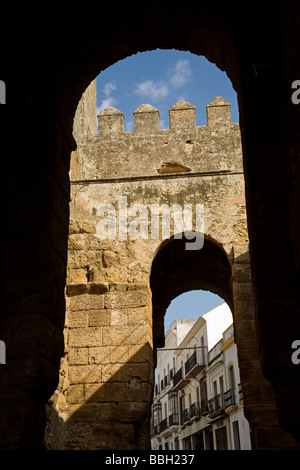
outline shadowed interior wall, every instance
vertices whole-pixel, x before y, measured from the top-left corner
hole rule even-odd
[[[42,445],[45,426],[45,404],[58,386],[60,360],[64,353],[65,284],[66,280],[70,185],[69,180],[70,154],[77,148],[72,134],[74,114],[83,92],[100,71],[131,54],[160,47],[186,50],[205,56],[228,74],[238,95],[243,153],[251,266],[259,360],[264,375],[274,387],[276,402],[276,414],[283,429],[299,441],[300,411],[298,401],[300,386],[300,369],[291,362],[291,344],[297,337],[300,326],[298,286],[299,282],[299,142],[298,133],[300,108],[291,101],[291,84],[300,76],[299,51],[299,4],[294,0],[276,2],[271,9],[255,1],[236,5],[217,1],[212,4],[197,3],[185,10],[178,4],[169,9],[166,4],[155,2],[144,3],[143,9],[133,11],[126,5],[119,6],[117,15],[113,6],[103,4],[95,16],[85,9],[69,11],[47,10],[47,21],[36,21],[36,11],[32,12],[29,5],[19,6],[17,19],[15,12],[5,11],[5,19],[14,26],[2,32],[2,44],[10,44],[2,53],[2,79],[6,84],[6,105],[1,107],[3,143],[6,155],[2,163],[4,178],[1,187],[3,210],[1,257],[2,288],[1,339],[5,342],[7,363],[1,367],[1,411],[0,432],[2,448],[38,448]],[[282,432],[259,432],[259,448],[287,447],[293,446]],[[80,34],[76,34],[74,26],[80,24]]]
[[[59,387],[51,401],[50,416],[47,437],[49,448],[82,449],[127,449],[150,448],[149,421],[153,390],[153,371],[155,364],[155,349],[164,345],[163,321],[166,308],[174,297],[191,289],[211,289],[223,297],[234,311],[237,345],[242,351],[240,355],[246,411],[249,404],[253,443],[256,448],[258,432],[278,429],[274,399],[270,386],[262,376],[255,339],[254,312],[248,254],[248,244],[241,145],[239,125],[230,121],[230,103],[218,96],[207,107],[207,126],[196,127],[196,108],[189,103],[180,100],[169,109],[170,129],[160,129],[158,112],[152,105],[141,105],[134,113],[134,132],[124,132],[124,118],[122,112],[114,108],[107,108],[98,115],[98,134],[79,131],[80,144],[73,158],[72,174],[78,178],[71,180],[70,231],[69,236],[65,346],[66,353],[62,363]],[[203,231],[201,244],[185,238],[169,240],[182,232],[185,227],[176,225],[187,204],[192,210],[193,224],[186,230]],[[94,95],[96,86],[93,82],[86,92],[77,112],[75,122],[89,123],[85,113],[95,115]],[[154,231],[153,220],[155,204],[159,209],[161,219]],[[125,215],[128,233],[120,233],[121,219]],[[168,236],[164,231],[163,218],[170,231]],[[203,208],[197,215],[197,204]],[[251,393],[256,389],[254,401]]]

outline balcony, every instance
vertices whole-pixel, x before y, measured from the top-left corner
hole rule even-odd
[[[153,437],[159,434],[160,433],[160,429],[159,424],[154,426],[153,427],[151,431],[151,437]]]
[[[192,422],[199,420],[201,417],[207,414],[206,408],[205,407],[201,407],[200,403],[195,402],[190,407],[182,411],[181,416],[181,424],[183,425],[187,425],[192,424]]]
[[[239,401],[240,403],[243,399],[243,394],[242,387],[241,383],[238,384],[238,389]]]
[[[223,394],[219,394],[215,396],[212,399],[208,400],[208,413],[210,417],[215,416],[224,412],[224,398]]]
[[[162,433],[167,430],[173,426],[178,426],[179,424],[179,417],[178,413],[174,413],[167,418],[163,419],[160,423],[152,427],[151,434],[152,437]]]
[[[191,356],[185,363],[185,377],[189,379],[195,377],[205,366],[205,360],[204,351],[202,350],[195,350],[193,354]]]
[[[178,413],[173,413],[175,414],[170,415],[168,419],[169,419],[169,427],[174,426],[180,425],[179,424],[179,417]]]
[[[236,404],[235,395],[235,391],[234,389],[230,389],[224,393],[224,405],[225,409],[231,406],[237,405]]]
[[[199,403],[193,403],[190,408],[190,419],[194,419],[195,420],[200,419],[200,418],[202,415],[200,405]]]
[[[156,385],[156,394],[158,394],[162,392],[169,384],[170,386],[171,381],[173,377],[174,373],[173,369],[171,369],[169,373],[161,380],[159,384]]]
[[[173,377],[173,390],[175,390],[177,391],[182,389],[189,381],[189,379],[183,377],[183,368],[180,368],[175,374]]]
[[[168,418],[163,419],[160,423],[160,433],[164,432],[168,427]]]

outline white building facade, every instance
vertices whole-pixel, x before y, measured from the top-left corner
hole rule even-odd
[[[236,346],[234,342],[232,315],[228,306],[224,303],[203,315],[197,321],[189,320],[175,320],[166,335],[165,347],[158,351],[157,368],[157,381],[153,403],[152,422],[152,437],[151,444],[153,450],[217,450],[225,449],[240,450],[251,450],[251,445],[249,424],[244,415]]]

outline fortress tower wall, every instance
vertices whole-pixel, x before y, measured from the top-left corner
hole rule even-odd
[[[196,107],[180,100],[170,108],[170,129],[160,129],[158,110],[148,104],[140,106],[134,113],[134,132],[124,132],[124,113],[114,108],[108,108],[98,114],[98,133],[93,134],[76,125],[80,139],[71,175],[70,223],[66,296],[65,355],[62,361],[59,387],[55,393],[49,411],[49,424],[46,437],[50,447],[60,448],[121,449],[148,448],[150,440],[149,422],[155,364],[153,350],[164,336],[162,311],[157,319],[153,312],[150,278],[152,263],[163,242],[179,234],[175,222],[176,214],[182,216],[185,204],[192,208],[192,230],[201,230],[203,237],[213,241],[226,254],[233,271],[245,274],[242,282],[232,295],[245,300],[235,312],[241,324],[245,315],[251,318],[251,282],[247,260],[248,241],[240,133],[238,124],[230,121],[230,105],[221,98],[216,98],[207,107],[207,126],[196,126]],[[162,216],[168,216],[168,209],[176,207],[175,212],[170,211],[169,235],[164,234],[160,225],[155,237],[152,231],[153,205],[157,205]],[[237,327],[241,344],[248,339],[250,320],[247,331]],[[84,114],[86,109],[82,104],[77,117],[83,126],[88,122]],[[201,207],[202,226],[197,226],[196,207]],[[245,359],[248,363],[253,360],[253,351],[246,350]],[[103,236],[108,225],[114,236]],[[127,232],[120,232],[120,227],[125,221]],[[237,257],[244,257],[243,264],[237,265]],[[92,88],[83,99],[93,95]]]

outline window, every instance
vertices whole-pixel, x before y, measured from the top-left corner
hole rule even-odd
[[[161,404],[162,403],[158,402],[153,406],[153,425],[156,426],[160,423],[162,418],[161,413]]]
[[[232,424],[233,428],[233,436],[234,446],[234,450],[240,450],[240,441],[239,428],[238,421],[234,421]]]
[[[196,401],[199,405],[200,403],[200,395],[199,386],[197,386],[196,389]]]
[[[223,377],[222,375],[219,379],[220,389],[221,400],[222,408],[224,408],[224,384]]]
[[[201,360],[202,364],[205,364],[205,354],[204,341],[204,337],[202,336],[200,340],[201,348]]]
[[[179,439],[177,438],[175,438],[174,442],[175,446],[175,450],[179,450]]]
[[[227,439],[226,427],[224,426],[215,430],[216,442],[217,451],[218,450],[228,450]]]
[[[234,406],[236,402],[235,399],[235,383],[234,368],[231,364],[228,370],[229,382],[229,386],[231,390],[232,396],[232,403]]]
[[[184,421],[184,417],[183,414],[185,413],[183,413],[185,409],[185,397],[183,396],[184,397],[180,397],[180,411],[181,419],[181,423],[182,425]]]
[[[195,450],[204,450],[204,442],[203,433],[201,430],[201,432],[195,435],[195,441],[194,439],[195,446]]]
[[[234,369],[233,365],[230,365],[229,370],[229,384],[231,389],[234,389],[235,387],[235,382]]]
[[[201,379],[200,382],[200,391],[201,403],[201,407],[203,407],[207,406],[207,394],[206,383],[206,379]]]

